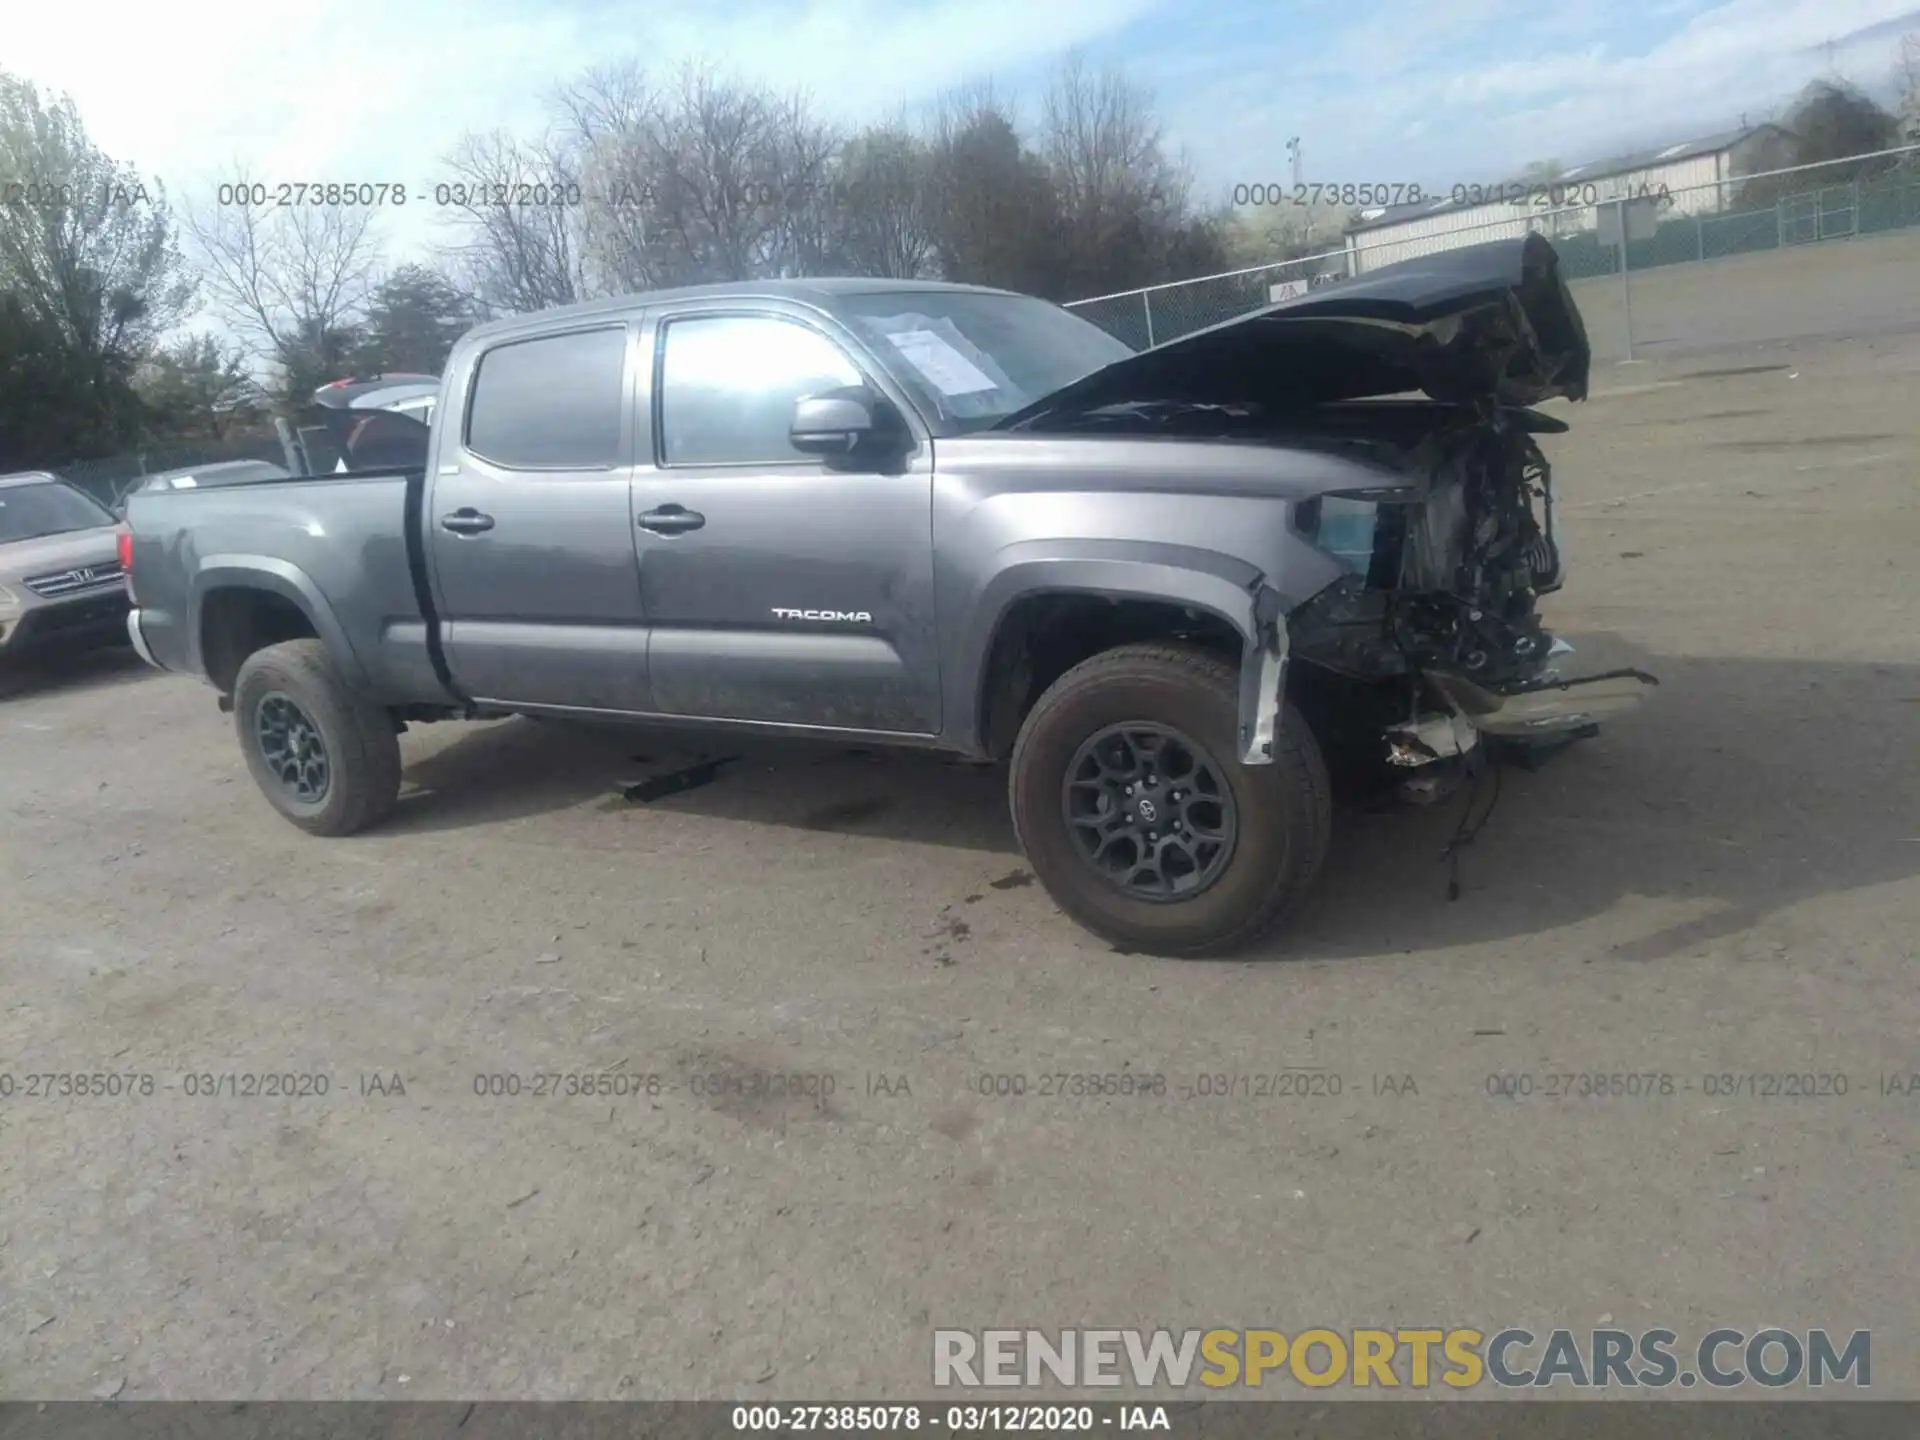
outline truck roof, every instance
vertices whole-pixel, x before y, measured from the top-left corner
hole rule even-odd
[[[613,316],[657,304],[692,298],[739,299],[785,299],[831,309],[837,296],[914,292],[962,292],[1005,295],[1016,293],[997,288],[948,282],[874,277],[821,277],[817,278],[719,282],[622,295],[493,320],[474,327],[464,338],[486,338],[527,329],[545,329],[557,322],[600,315]]]

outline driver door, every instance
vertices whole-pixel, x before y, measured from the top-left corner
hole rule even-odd
[[[655,711],[665,714],[918,736],[937,734],[941,718],[933,591],[931,527],[932,446],[903,397],[845,336],[805,307],[707,302],[661,308],[645,338],[653,362],[635,429],[652,443],[637,447],[632,493],[642,604],[649,629],[649,677]],[[910,453],[884,461],[829,461],[794,450],[788,438],[795,402],[802,397],[860,383],[899,408],[914,431]]]

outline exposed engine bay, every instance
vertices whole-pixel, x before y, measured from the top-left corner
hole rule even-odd
[[[1294,530],[1347,572],[1287,614],[1287,690],[1329,750],[1358,742],[1368,757],[1408,770],[1467,755],[1485,735],[1532,747],[1592,733],[1598,719],[1637,706],[1655,679],[1633,670],[1563,680],[1557,669],[1569,649],[1544,628],[1537,601],[1563,583],[1550,467],[1535,437],[1570,428],[1532,407],[1554,398],[1579,401],[1587,395],[1591,357],[1582,321],[1544,236],[1434,253],[1181,337],[1099,370],[1004,421],[1004,427],[1233,440],[1354,462],[1355,481],[1294,502]]]
[[[1296,694],[1309,710],[1338,706],[1341,723],[1316,725],[1319,731],[1368,735],[1362,757],[1408,770],[1470,755],[1485,734],[1532,750],[1592,734],[1599,719],[1637,704],[1654,678],[1633,670],[1563,680],[1557,667],[1571,648],[1548,632],[1538,611],[1538,598],[1560,588],[1564,571],[1553,519],[1553,472],[1534,435],[1565,428],[1537,412],[1486,407],[1444,410],[1409,402],[1399,405],[1402,432],[1425,427],[1404,451],[1404,470],[1415,483],[1319,496],[1298,507],[1301,532],[1352,572],[1294,611],[1288,625]],[[1424,779],[1412,786],[1413,798],[1432,799],[1445,792]]]
[[[1359,680],[1383,680],[1419,672],[1453,672],[1487,687],[1504,687],[1536,678],[1546,667],[1553,641],[1538,616],[1536,600],[1561,584],[1561,562],[1552,523],[1551,470],[1540,448],[1519,419],[1495,414],[1484,418],[1467,415],[1434,429],[1413,448],[1407,468],[1429,478],[1415,486],[1315,497],[1298,508],[1302,533],[1343,560],[1354,572],[1295,613],[1290,624],[1293,654]]]

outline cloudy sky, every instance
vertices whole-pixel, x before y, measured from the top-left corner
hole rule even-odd
[[[1170,136],[1187,150],[1209,200],[1237,182],[1287,179],[1286,138],[1301,136],[1309,181],[1449,184],[1500,177],[1535,159],[1582,161],[1760,119],[1811,77],[1835,73],[1876,88],[1889,82],[1902,31],[1920,29],[1915,0],[1215,0],[504,0],[412,0],[385,10],[272,0],[184,0],[136,6],[121,0],[58,0],[15,7],[5,26],[4,67],[74,97],[98,143],[189,197],[238,158],[260,179],[404,182],[417,191],[442,176],[437,160],[464,129],[537,128],[546,91],[594,63],[633,56],[664,73],[685,58],[708,57],[742,75],[808,89],[822,108],[852,121],[912,109],[954,85],[990,77],[1010,92],[1031,95],[1047,68],[1071,47],[1124,63],[1155,90]]]

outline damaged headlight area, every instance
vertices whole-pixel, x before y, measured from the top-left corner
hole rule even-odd
[[[1560,548],[1553,524],[1552,471],[1528,429],[1555,427],[1544,416],[1495,410],[1428,434],[1411,457],[1409,484],[1321,495],[1298,505],[1294,522],[1301,535],[1338,562],[1348,573],[1293,612],[1288,623],[1292,659],[1308,669],[1303,683],[1333,693],[1346,692],[1342,729],[1351,729],[1357,694],[1376,710],[1364,729],[1375,738],[1373,757],[1405,770],[1466,756],[1485,734],[1524,743],[1563,740],[1589,733],[1599,718],[1636,704],[1652,678],[1630,670],[1573,681],[1561,676],[1570,647],[1546,630],[1537,601],[1563,583]]]
[[[1561,584],[1560,552],[1551,527],[1551,471],[1533,438],[1514,427],[1477,425],[1436,434],[1423,445],[1418,467],[1429,477],[1422,484],[1319,496],[1298,506],[1296,523],[1304,537],[1340,561],[1351,574],[1307,605],[1293,620],[1295,652],[1358,678],[1380,678],[1428,669],[1461,674],[1492,685],[1523,682],[1543,669],[1553,642],[1537,615],[1536,599]]]

